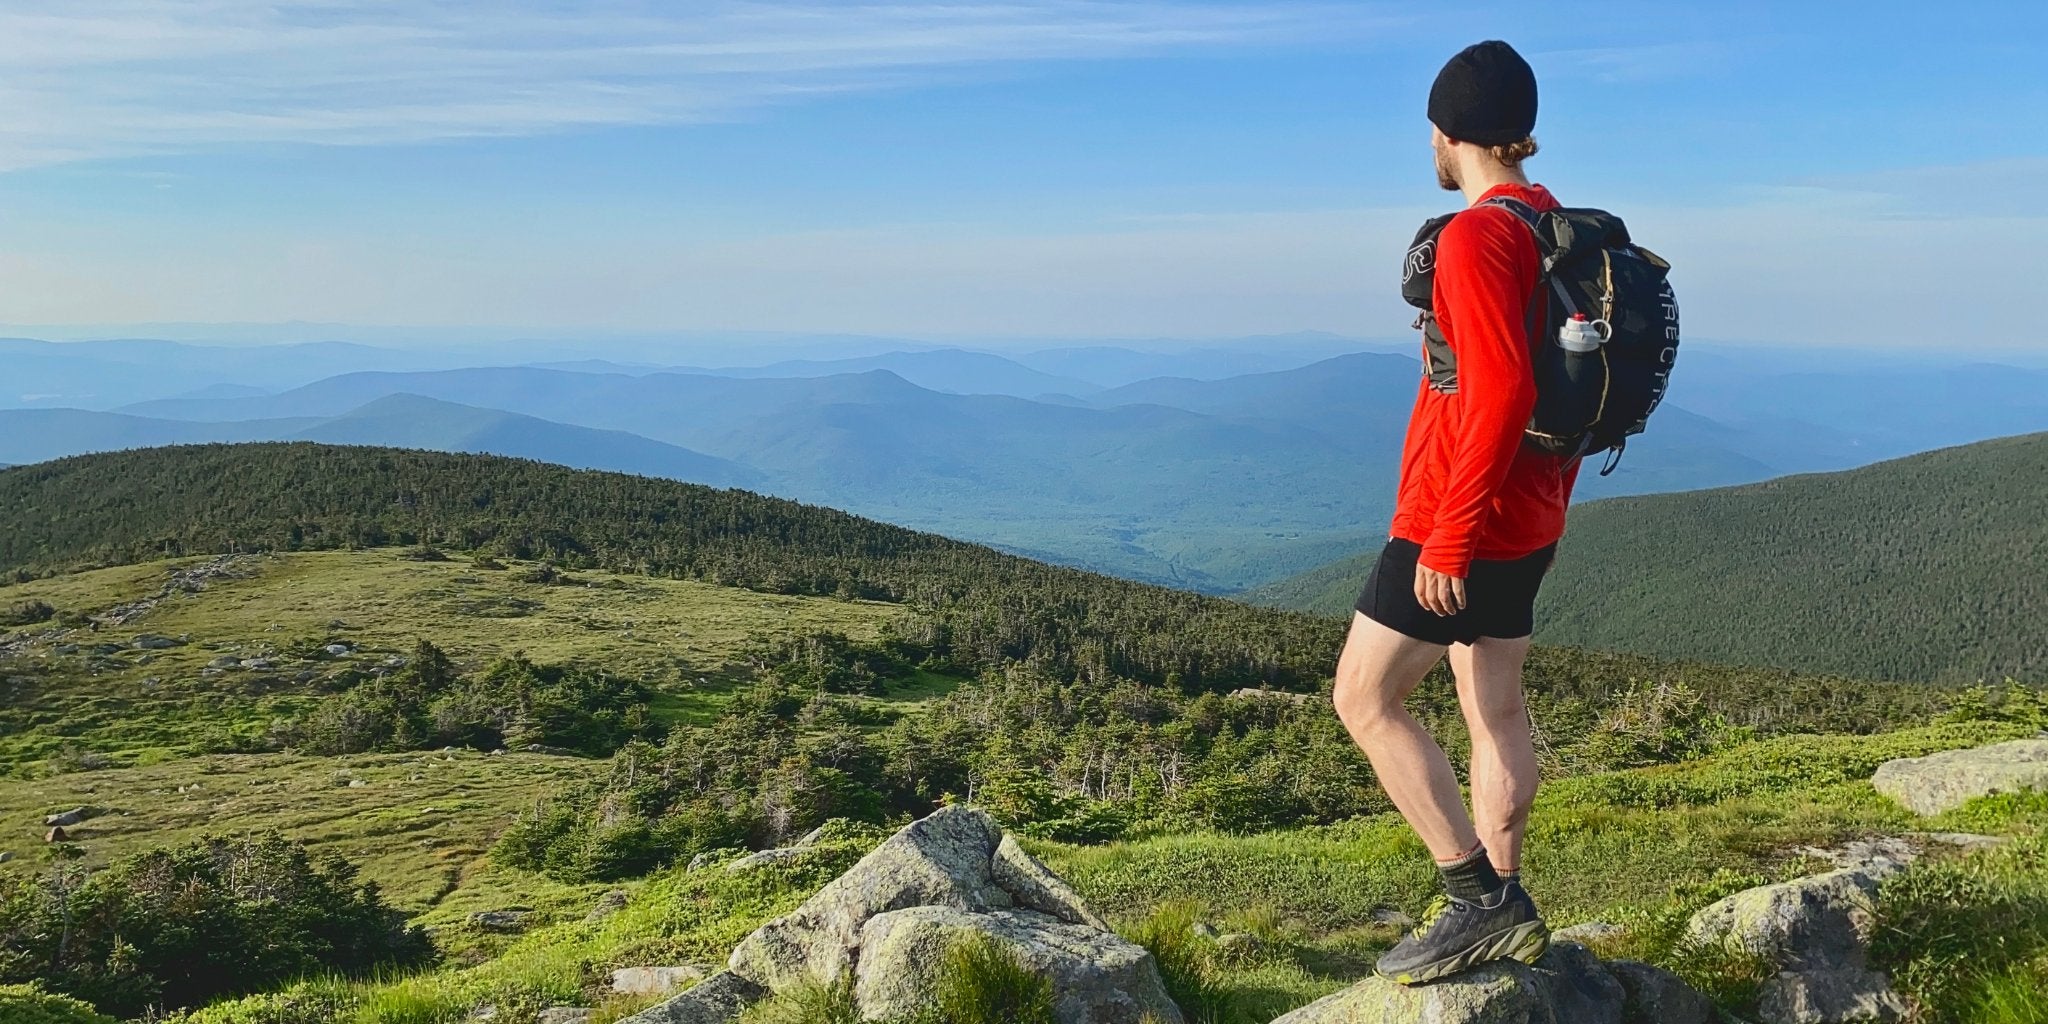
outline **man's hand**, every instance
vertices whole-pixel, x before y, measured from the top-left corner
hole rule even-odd
[[[1466,602],[1466,582],[1464,578],[1450,576],[1418,564],[1414,584],[1415,597],[1420,605],[1438,616],[1450,616],[1464,609]]]

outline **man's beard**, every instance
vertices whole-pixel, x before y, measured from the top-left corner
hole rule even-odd
[[[1460,191],[1462,187],[1456,176],[1456,166],[1449,158],[1449,154],[1442,146],[1433,149],[1435,168],[1438,182],[1441,188],[1447,191]]]

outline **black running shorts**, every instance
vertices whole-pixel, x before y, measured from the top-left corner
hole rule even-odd
[[[1357,612],[1410,637],[1437,644],[1470,643],[1480,637],[1520,638],[1533,632],[1533,607],[1540,584],[1554,557],[1556,543],[1521,558],[1512,560],[1473,560],[1466,581],[1467,601],[1465,609],[1452,616],[1440,616],[1422,607],[1415,597],[1414,586],[1420,544],[1394,537],[1383,549],[1355,605]]]

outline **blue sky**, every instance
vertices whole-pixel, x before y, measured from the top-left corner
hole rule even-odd
[[[1213,337],[1310,329],[1385,338],[1405,327],[1392,272],[1415,223],[1453,199],[1433,187],[1421,110],[1431,77],[1450,52],[1481,37],[1508,38],[1533,59],[1544,91],[1534,173],[1568,202],[1611,207],[1672,262],[1694,336],[1898,347],[1973,338],[1985,348],[2048,349],[2033,303],[2048,212],[2028,197],[2048,170],[2047,4],[1453,4],[1094,2],[1007,4],[384,2],[77,0],[62,6],[0,2],[0,324],[313,321],[354,324],[493,325],[523,332],[726,330],[852,332],[926,338]]]

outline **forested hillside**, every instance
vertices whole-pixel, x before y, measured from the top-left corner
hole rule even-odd
[[[1033,661],[1057,672],[1102,673],[1205,690],[1250,685],[1306,686],[1329,671],[1341,633],[1335,623],[1044,564],[838,512],[743,492],[495,457],[304,444],[190,446],[82,456],[0,472],[0,572],[24,577],[70,567],[229,551],[284,551],[423,543],[789,593],[903,601],[933,613],[921,642],[940,652]]]
[[[1575,508],[1556,569],[1542,591],[1538,640],[1698,659],[1905,680],[2048,679],[2048,675],[2048,434],[2033,434],[1945,449],[1845,472],[1796,476],[1740,487],[1600,501]],[[1315,570],[1260,592],[1267,603],[1334,614],[1347,610],[1370,567],[1371,555]]]

